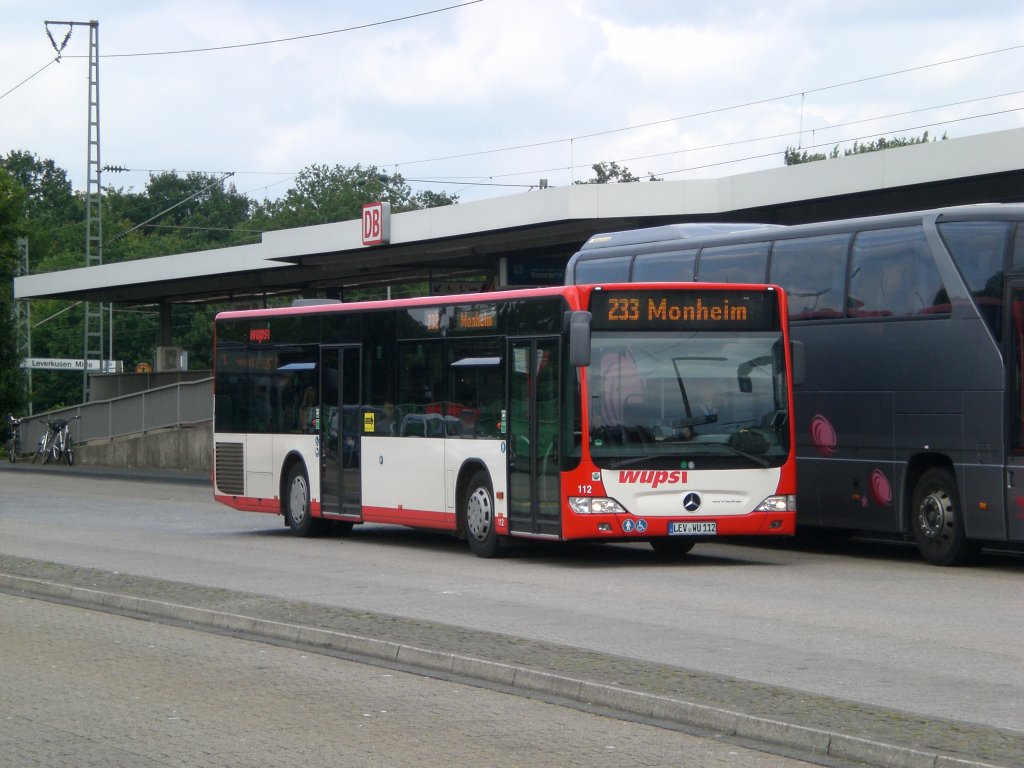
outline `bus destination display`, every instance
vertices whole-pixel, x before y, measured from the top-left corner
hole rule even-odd
[[[594,330],[779,330],[778,294],[774,291],[754,291],[745,293],[706,290],[696,291],[643,290],[617,291],[596,291],[591,294],[591,309]]]

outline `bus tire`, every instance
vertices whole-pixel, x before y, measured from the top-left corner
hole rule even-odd
[[[653,550],[659,557],[668,559],[678,557],[689,553],[693,548],[696,542],[692,539],[673,537],[671,538],[665,538],[653,539],[649,542]]]
[[[301,537],[311,537],[319,534],[320,522],[311,515],[310,490],[308,475],[302,462],[295,462],[289,472],[283,500],[286,522],[294,533]]]
[[[945,468],[935,467],[923,473],[915,486],[911,512],[911,524],[918,549],[926,561],[934,565],[947,566],[961,565],[969,562],[976,552],[976,546],[966,538],[962,511],[955,479],[951,472]]]
[[[464,496],[463,509],[465,521],[465,532],[471,551],[480,558],[492,558],[501,555],[500,541],[495,527],[494,502],[493,488],[488,474],[484,471],[476,471],[471,477]]]

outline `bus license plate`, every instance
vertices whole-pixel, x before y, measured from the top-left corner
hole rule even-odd
[[[668,530],[669,535],[717,535],[717,523],[714,521],[704,521],[702,522],[670,522]]]

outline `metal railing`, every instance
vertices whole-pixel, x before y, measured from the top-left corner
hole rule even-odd
[[[92,402],[25,417],[21,429],[22,452],[29,453],[35,450],[50,420],[80,418],[72,424],[72,437],[76,444],[144,433],[157,429],[198,424],[212,420],[213,414],[213,377],[191,382],[182,382],[101,401]]]

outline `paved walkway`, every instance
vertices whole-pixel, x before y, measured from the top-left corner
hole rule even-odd
[[[504,690],[519,691],[584,708],[630,715],[648,721],[683,725],[730,736],[768,742],[814,754],[881,766],[948,768],[985,765],[1024,768],[1024,733],[952,721],[939,721],[834,698],[564,646],[394,616],[89,569],[0,555],[0,591],[54,600],[313,650]]]
[[[371,768],[398,766],[422,768],[598,768],[699,766],[703,768],[813,768],[818,765],[731,742],[593,714],[529,698],[279,646],[24,597],[0,594],[0,765],[13,768]]]

